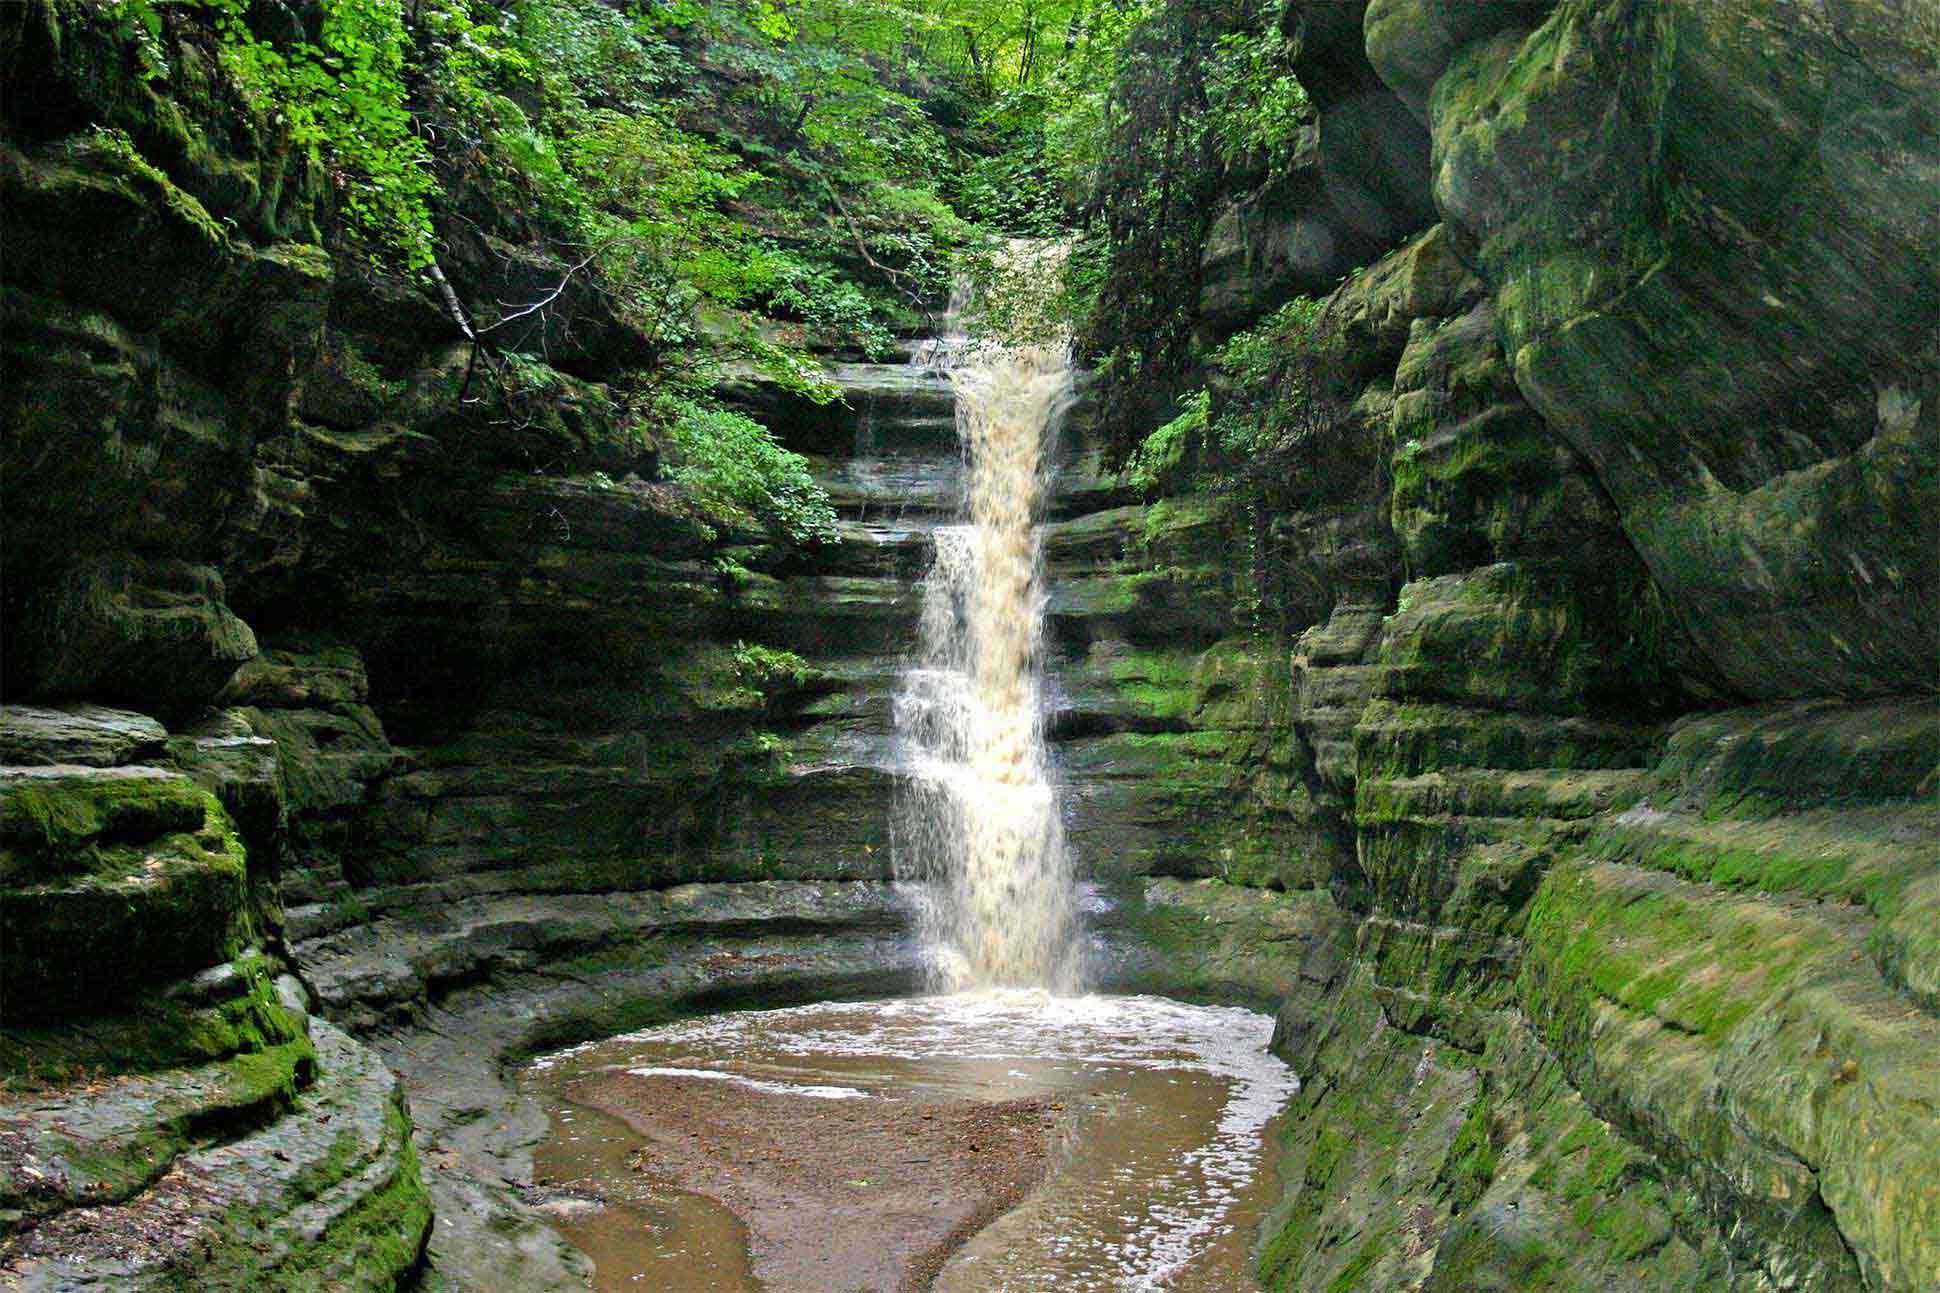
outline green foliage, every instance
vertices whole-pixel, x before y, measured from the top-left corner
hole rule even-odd
[[[247,0],[194,0],[174,7],[157,0],[80,0],[81,11],[100,14],[134,44],[144,77],[166,82],[172,74],[163,8],[193,11],[196,20],[213,30],[217,57],[246,108],[260,121],[277,123],[295,149],[314,155],[328,169],[343,211],[351,249],[374,259],[397,259],[413,270],[430,264],[432,241],[431,198],[434,187],[427,150],[413,128],[405,80],[411,40],[399,0],[318,0],[320,16],[315,39],[276,42],[260,38],[249,24],[252,12]]]
[[[1260,33],[1229,33],[1219,39],[1206,63],[1207,120],[1221,163],[1234,170],[1280,168],[1290,161],[1300,128],[1308,116],[1307,93],[1290,71],[1291,54],[1277,24],[1270,24]]]
[[[1181,402],[1182,412],[1148,435],[1127,461],[1122,478],[1132,487],[1146,493],[1156,492],[1167,479],[1176,478],[1186,464],[1194,444],[1203,440],[1208,422],[1210,398],[1206,391],[1200,390],[1189,395]]]
[[[1108,107],[1111,92],[1119,77],[1123,51],[1129,38],[1158,6],[1150,0],[1131,1],[1096,8],[1087,16],[1083,36],[1046,80],[1042,90],[1042,149],[1048,172],[1054,177],[1068,206],[1088,204],[1098,186],[1101,163],[1109,143],[1111,116]]]
[[[768,430],[740,413],[685,401],[677,410],[666,440],[674,455],[670,477],[687,488],[716,523],[725,526],[754,521],[799,547],[831,542],[836,518],[825,494],[809,475],[806,460],[776,443]]]
[[[1121,452],[1131,452],[1136,434],[1163,418],[1187,389],[1199,359],[1195,333],[1203,246],[1224,199],[1238,181],[1257,180],[1261,168],[1289,154],[1304,107],[1304,94],[1284,65],[1287,54],[1277,30],[1277,5],[1258,0],[1233,5],[1222,0],[1170,0],[1131,32],[1119,54],[1094,208],[1108,259],[1082,348],[1105,361],[1101,393],[1104,425],[1122,429]]]
[[[1068,345],[1074,303],[1072,281],[1066,271],[1071,249],[1068,244],[1047,241],[1011,243],[993,241],[965,256],[963,265],[974,286],[974,312],[963,322],[973,337],[1006,345]]]
[[[1260,485],[1294,468],[1288,460],[1300,454],[1314,435],[1332,426],[1340,411],[1331,404],[1320,369],[1325,347],[1314,337],[1321,304],[1312,298],[1295,298],[1253,328],[1235,335],[1208,357],[1208,366],[1219,374],[1220,397],[1203,388],[1180,399],[1179,414],[1150,433],[1128,457],[1123,477],[1127,484],[1147,492],[1194,483],[1228,489]]]
[[[804,658],[793,652],[736,641],[730,659],[730,665],[738,680],[765,694],[803,687],[814,677],[811,668]]]
[[[1235,599],[1235,613],[1256,632],[1288,629],[1279,619],[1296,600],[1282,583],[1290,577],[1288,564],[1275,558],[1274,519],[1312,504],[1348,482],[1362,482],[1362,488],[1381,488],[1382,469],[1374,460],[1374,442],[1341,396],[1329,333],[1320,327],[1322,304],[1306,297],[1293,300],[1251,329],[1236,335],[1208,356],[1209,384],[1180,398],[1173,416],[1144,438],[1127,458],[1121,480],[1149,496],[1197,492],[1214,499],[1231,531],[1242,585]]]
[[[765,298],[768,307],[830,335],[846,338],[874,358],[891,354],[894,340],[863,291],[856,284],[827,267],[806,263],[780,252],[775,257],[776,272]]]
[[[734,362],[815,400],[834,398],[815,357],[831,351],[880,357],[942,305],[955,275],[1011,233],[1059,235],[1087,195],[1126,36],[1156,8],[1152,0],[716,0],[321,0],[306,31],[246,0],[59,0],[118,32],[145,75],[167,82],[177,61],[213,51],[252,134],[266,148],[293,147],[325,170],[340,198],[337,248],[361,261],[357,272],[435,278],[440,300],[486,352],[474,379],[512,387],[523,407],[556,398],[536,369],[563,362],[554,345],[598,337],[572,358],[576,373],[623,391],[632,409],[662,409],[669,466],[725,528],[755,522],[800,543],[826,537],[833,517],[800,461],[750,421],[697,401]],[[1103,241],[1081,243],[1047,292],[1004,292],[1003,326],[1087,316],[1104,276]]]

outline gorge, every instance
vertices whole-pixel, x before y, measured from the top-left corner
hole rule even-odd
[[[1073,80],[969,91],[901,34],[823,72],[873,7],[264,0],[207,6],[32,0],[0,13],[4,429],[0,473],[0,1286],[39,1290],[586,1290],[538,1058],[923,1000],[926,945],[898,863],[936,872],[905,823],[966,812],[911,775],[912,746],[967,761],[909,711],[950,700],[908,666],[970,674],[947,565],[967,475],[950,375],[917,353],[944,311],[948,261],[1022,233],[1075,240],[1055,293],[1078,367],[1029,538],[1042,626],[987,648],[1041,662],[1013,786],[1062,807],[994,848],[1013,859],[1061,838],[1086,989],[1223,1024],[1208,1040],[1286,1068],[1230,1246],[1247,1279],[1274,1291],[1940,1290],[1940,13],[1926,0],[1345,0],[1074,7],[1066,67],[1110,43],[1109,113],[1080,160],[1089,195],[1033,228],[1015,192],[1049,187],[1061,118],[1046,114],[999,148],[977,133],[1003,104],[1083,105]],[[935,1288],[1061,1204],[993,1194]],[[1014,1118],[1053,1163],[1069,1121],[1021,1104]],[[1024,365],[1049,418],[1065,383],[1061,351]],[[1064,964],[964,980],[1070,984]],[[823,117],[879,81],[888,105]],[[1121,1059],[1165,1025],[1123,1022]],[[861,1089],[833,1071],[775,1081]]]

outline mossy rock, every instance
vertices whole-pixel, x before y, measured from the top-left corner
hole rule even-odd
[[[61,764],[102,767],[148,761],[164,747],[169,734],[161,724],[144,714],[83,703],[52,707],[7,704],[0,707],[0,766]]]
[[[1664,789],[1652,799],[1668,807],[1673,802],[1695,804],[1704,816],[1756,817],[1805,809],[1913,799],[1940,790],[1940,701],[1917,695],[1857,705],[1820,702],[1733,710],[1685,719],[1670,731],[1655,779]]]
[[[1385,671],[1380,692],[1387,697],[1556,714],[1632,713],[1642,717],[1681,701],[1681,686],[1668,675],[1666,638],[1673,633],[1641,590],[1641,572],[1614,571],[1611,584],[1589,586],[1564,572],[1541,565],[1499,563],[1476,570],[1413,583],[1403,588],[1396,611],[1387,624],[1377,659]]]
[[[124,1201],[159,1178],[182,1154],[202,1143],[207,1128],[263,1125],[283,1113],[314,1077],[315,1050],[307,1034],[195,1068],[141,1072],[108,1077],[83,1070],[72,1086],[35,1089],[33,1116],[13,1123],[9,1131],[27,1141],[23,1157],[0,1165],[0,1208],[32,1216],[50,1214],[63,1208]]]
[[[324,1288],[352,1293],[391,1293],[419,1266],[432,1219],[398,1082],[372,1053],[320,1020],[316,1023],[316,1076],[273,1121],[189,1150],[157,1183],[128,1199],[58,1214],[0,1248],[25,1290],[111,1287],[136,1293],[171,1293],[188,1287],[213,1293],[295,1293]]]
[[[1530,912],[1519,992],[1537,1031],[1562,1060],[1591,1107],[1651,1152],[1753,1268],[1816,1288],[1922,1290],[1940,1264],[1940,1183],[1928,1146],[1939,1136],[1940,1082],[1931,1058],[1940,1051],[1940,1020],[1912,1005],[1861,955],[1865,926],[1841,910],[1732,894],[1619,865],[1585,862],[1552,868]]]
[[[138,993],[115,1012],[89,1016],[84,1027],[71,1027],[69,1018],[16,1019],[11,1009],[0,1032],[0,1076],[24,1086],[42,1083],[60,1084],[86,1072],[147,1073],[199,1067],[272,1051],[305,1037],[305,1018],[284,1004],[272,981],[272,967],[260,954],[251,953],[182,981]]]
[[[1403,702],[1378,697],[1370,701],[1355,729],[1356,761],[1364,778],[1417,776],[1450,766],[1510,769],[1622,769],[1642,766],[1651,745],[1652,729],[1645,725],[1601,718],[1518,713],[1443,704]]]
[[[1940,166],[1936,32],[1891,0],[1861,0],[1824,19],[1770,0],[1655,0],[1631,5],[1558,4],[1532,32],[1513,30],[1472,43],[1450,57],[1430,96],[1438,205],[1494,293],[1504,342],[1525,397],[1592,467],[1671,609],[1738,695],[1761,699],[1931,691],[1940,647],[1933,562],[1908,563],[1905,554],[1940,549],[1940,425],[1931,337],[1940,311],[1940,212],[1931,197]]]
[[[67,562],[45,556],[24,581],[20,593],[25,609],[11,630],[7,678],[25,694],[59,697],[80,694],[143,707],[169,721],[193,715],[212,702],[235,670],[258,653],[253,631],[226,605],[226,584],[218,570],[184,561],[109,554]]]
[[[160,836],[203,831],[209,816],[209,797],[198,785],[176,772],[149,766],[97,769],[56,765],[0,772],[0,880],[27,874],[52,875],[93,870],[116,860],[113,846],[140,844]],[[105,856],[94,845],[110,847]]]
[[[220,963],[238,954],[251,939],[249,876],[244,846],[227,814],[213,796],[186,778],[149,769],[91,769],[80,775],[16,778],[7,800],[7,887],[0,889],[0,929],[9,948],[0,979],[10,1023],[72,1012],[111,1013],[142,990]]]

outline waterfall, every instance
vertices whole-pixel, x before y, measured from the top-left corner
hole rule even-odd
[[[910,774],[896,822],[898,877],[916,882],[922,926],[942,988],[1035,987],[1074,992],[1079,978],[1074,895],[1055,786],[1043,738],[1041,643],[1044,599],[1038,519],[1056,427],[1072,399],[1073,377],[1068,340],[1062,336],[1013,344],[971,343],[953,334],[934,347],[930,361],[943,365],[955,390],[957,426],[967,461],[964,523],[936,531],[934,564],[923,586],[919,652],[897,699],[895,720]],[[1015,245],[1005,267],[1011,273],[1053,274],[1056,249]],[[949,317],[961,318],[961,297]]]

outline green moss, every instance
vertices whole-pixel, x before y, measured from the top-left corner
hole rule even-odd
[[[1312,1130],[1313,1137],[1291,1206],[1279,1221],[1279,1228],[1264,1248],[1260,1263],[1262,1278],[1272,1287],[1282,1275],[1290,1272],[1313,1246],[1314,1234],[1330,1194],[1331,1183],[1351,1147],[1349,1130],[1330,1121],[1322,1121]]]
[[[85,1197],[92,1203],[129,1199],[167,1171],[180,1155],[205,1143],[212,1127],[232,1136],[240,1128],[266,1125],[286,1110],[313,1078],[316,1052],[307,1036],[299,1036],[219,1062],[214,1073],[195,1083],[163,1085],[141,1124],[125,1137],[109,1140],[73,1140],[61,1155],[68,1168],[67,1190],[70,1197]],[[0,1207],[45,1205],[48,1200],[29,1189],[21,1199],[9,1200],[0,1186]],[[89,1079],[106,1074],[95,1068],[84,1072]]]
[[[1817,950],[1792,931],[1748,908],[1710,901],[1688,890],[1617,882],[1591,865],[1578,864],[1549,876],[1532,909],[1526,930],[1532,958],[1522,974],[1522,990],[1535,1015],[1556,1031],[1557,1044],[1573,1048],[1587,1038],[1592,1002],[1600,998],[1717,1044],[1752,1012],[1762,1007]]]
[[[1394,456],[1390,512],[1396,533],[1406,546],[1412,571],[1430,576],[1506,558],[1535,547],[1552,560],[1557,556],[1548,540],[1554,527],[1565,520],[1570,505],[1557,464],[1553,440],[1538,421],[1527,415],[1494,416],[1446,435],[1408,442]]]
[[[102,856],[89,845],[147,841],[163,834],[191,833],[203,830],[214,802],[209,793],[185,777],[80,774],[66,777],[22,778],[6,788],[0,803],[0,879],[87,869]]]
[[[1150,650],[1133,650],[1112,655],[1104,662],[1116,695],[1132,702],[1143,712],[1158,717],[1187,717],[1196,712],[1202,701],[1200,689],[1194,685],[1198,656],[1185,652]]]
[[[111,1011],[143,988],[214,966],[240,954],[255,939],[245,852],[232,821],[213,798],[197,790],[206,819],[199,834],[175,833],[134,845],[90,843],[47,866],[59,872],[72,869],[74,852],[85,854],[88,873],[0,890],[0,933],[10,949],[0,975],[12,1015],[28,1019],[65,1013]]]
[[[389,1170],[360,1194],[355,1204],[318,1231],[296,1235],[293,1249],[275,1241],[285,1235],[290,1204],[312,1201],[364,1171],[372,1162],[360,1137],[349,1130],[337,1135],[327,1155],[300,1172],[274,1205],[231,1208],[219,1230],[223,1243],[209,1252],[206,1264],[196,1273],[197,1287],[241,1293],[252,1290],[297,1293],[324,1286],[347,1289],[385,1289],[397,1287],[420,1262],[433,1217],[404,1108],[394,1101],[386,1110],[381,1152],[390,1152]]]
[[[1493,1141],[1491,1122],[1493,1106],[1486,1081],[1481,1092],[1472,1104],[1468,1115],[1450,1148],[1440,1176],[1447,1189],[1450,1210],[1463,1213],[1480,1198],[1494,1177],[1500,1154]]]
[[[1532,715],[1378,697],[1369,702],[1354,733],[1356,765],[1360,777],[1367,780],[1407,778],[1449,767],[1580,770],[1615,769],[1640,766],[1649,744],[1649,731],[1638,726],[1583,717]]]
[[[200,201],[181,189],[144,157],[126,131],[112,127],[96,127],[91,133],[73,136],[62,142],[59,155],[76,170],[114,183],[123,193],[139,202],[152,203],[168,213],[177,227],[190,230],[214,248],[228,245],[226,232]]]
[[[1194,557],[1204,558],[1216,554],[1225,527],[1229,522],[1229,507],[1223,500],[1203,495],[1180,495],[1156,500],[1143,510],[1135,538],[1141,558],[1154,564]]]
[[[1348,1263],[1328,1286],[1329,1293],[1359,1293],[1364,1278],[1382,1254],[1383,1248],[1380,1239],[1368,1239]]]
[[[305,1038],[302,1020],[276,1001],[269,963],[259,956],[245,956],[234,962],[238,975],[233,992],[218,1002],[193,1005],[155,990],[137,996],[122,1011],[88,1018],[84,1028],[65,1023],[0,1029],[0,1076],[19,1082],[63,1082],[84,1071],[145,1072],[187,1067],[270,1051]]]

